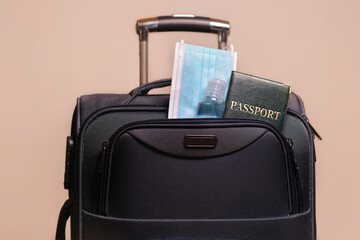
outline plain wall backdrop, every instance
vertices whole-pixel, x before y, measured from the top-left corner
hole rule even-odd
[[[84,94],[99,93],[126,93],[138,85],[138,37],[135,31],[136,19],[179,13],[191,13],[230,21],[232,26],[229,41],[238,53],[238,70],[247,73],[287,83],[303,98],[310,121],[325,140],[316,142],[317,218],[318,240],[360,240],[358,217],[360,213],[359,171],[360,167],[359,137],[360,43],[360,2],[356,0],[309,0],[297,1],[275,0],[260,0],[196,1],[192,0],[170,1],[163,0],[141,1],[130,1],[108,0],[104,1],[36,0],[0,0],[0,102],[1,106],[0,129],[1,164],[0,169],[0,239],[54,239],[58,214],[62,204],[67,198],[67,193],[62,186],[63,182],[65,151],[65,138],[70,132],[71,117],[77,97]],[[149,39],[150,80],[171,77],[175,42],[183,39],[188,43],[216,47],[217,36],[209,34],[185,33],[153,33]]]

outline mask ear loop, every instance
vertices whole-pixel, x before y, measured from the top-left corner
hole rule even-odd
[[[233,52],[234,52],[234,45],[232,44],[227,45],[224,49],[225,50],[229,50],[230,47],[230,51]],[[180,42],[181,44],[185,44],[185,43],[183,38]]]
[[[229,50],[230,47],[230,51],[234,52],[234,45],[232,44],[230,44],[226,46],[225,49],[225,50]]]
[[[226,46],[225,49],[225,50],[229,50],[230,47],[230,50],[235,57],[234,58],[233,67],[233,71],[236,71],[237,67],[237,52],[234,51],[234,45],[232,44],[230,44]]]

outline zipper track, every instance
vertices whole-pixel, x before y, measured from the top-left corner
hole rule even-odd
[[[78,159],[75,163],[75,171],[77,178],[74,179],[74,184],[75,192],[74,199],[75,203],[74,218],[74,225],[80,227],[74,229],[82,229],[82,221],[83,199],[83,191],[82,186],[83,182],[82,175],[82,164],[84,156],[84,147],[85,137],[87,130],[92,123],[98,118],[106,114],[114,112],[150,112],[167,113],[167,106],[160,105],[156,106],[152,105],[122,105],[120,106],[108,107],[100,109],[93,113],[83,122],[81,126],[78,130],[78,135],[77,140],[79,148],[76,154]],[[74,232],[74,233],[77,238],[82,239],[82,231]],[[96,177],[103,177],[98,173]],[[80,114],[77,118],[78,122],[80,119]],[[78,102],[77,106],[80,106],[80,103]],[[78,110],[78,115],[80,112]]]
[[[107,215],[106,203],[108,198],[109,186],[111,160],[112,158],[113,147],[119,136],[120,136],[125,132],[135,128],[144,128],[149,126],[160,125],[158,127],[169,127],[178,126],[181,124],[191,127],[191,124],[207,124],[206,127],[229,127],[233,124],[242,124],[241,127],[249,126],[266,128],[276,136],[280,143],[283,149],[285,160],[288,190],[289,214],[297,213],[299,209],[298,189],[299,187],[297,170],[293,161],[294,157],[291,147],[288,143],[287,139],[283,136],[281,132],[270,124],[262,121],[242,119],[162,119],[160,120],[149,120],[133,122],[120,127],[110,138],[107,145],[106,154],[102,155],[107,157],[101,160],[105,166],[100,166],[100,169],[105,169],[104,172],[105,176],[101,176],[103,182],[101,185],[101,195],[100,204],[101,213]],[[229,124],[226,126],[219,126],[219,124]]]
[[[316,134],[316,130],[312,126],[309,121],[305,114],[301,114],[291,109],[288,109],[287,113],[294,116],[295,117],[301,121],[304,125],[309,135],[309,166],[310,170],[309,175],[310,179],[309,192],[305,193],[311,195],[310,202],[310,207],[312,214],[311,218],[312,222],[312,234],[314,237],[315,240],[316,238],[316,225],[315,196],[315,182],[314,184],[315,178],[315,160],[316,162],[315,147],[314,140],[315,136],[317,136],[319,140],[322,140],[318,133]]]

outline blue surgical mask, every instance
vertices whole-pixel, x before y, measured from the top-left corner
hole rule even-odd
[[[236,52],[209,48],[205,47],[186,44],[182,43],[176,43],[173,73],[169,107],[169,118],[198,118],[198,105],[202,100],[206,90],[209,80],[215,79],[224,81],[228,87],[229,85],[231,72],[236,70],[236,60],[237,56]],[[227,90],[226,89],[224,97],[226,99]]]

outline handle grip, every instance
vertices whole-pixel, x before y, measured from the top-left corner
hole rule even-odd
[[[185,31],[206,32],[210,32],[210,19],[205,17],[173,17],[166,16],[162,17],[158,17],[158,27],[157,31],[161,32],[164,31]]]
[[[136,30],[139,35],[140,45],[140,86],[148,82],[148,33],[151,32],[179,31],[204,32],[211,33],[215,33],[219,35],[219,49],[225,49],[227,42],[227,38],[230,33],[230,24],[228,21],[209,18],[192,15],[176,14],[172,16],[162,16],[153,18],[139,19],[136,24]]]
[[[150,90],[160,88],[166,87],[171,85],[171,79],[164,79],[162,80],[154,81],[140,86],[134,89],[129,93],[131,97],[123,104],[128,104],[133,101],[137,97],[146,95]]]
[[[230,24],[228,21],[203,17],[192,15],[176,14],[172,16],[162,16],[154,18],[142,19],[138,20],[136,27],[138,33],[142,31],[146,28],[148,31],[152,32],[156,31],[160,32],[169,31],[185,31],[200,32],[217,33],[221,33],[225,31],[229,34],[230,28]]]

